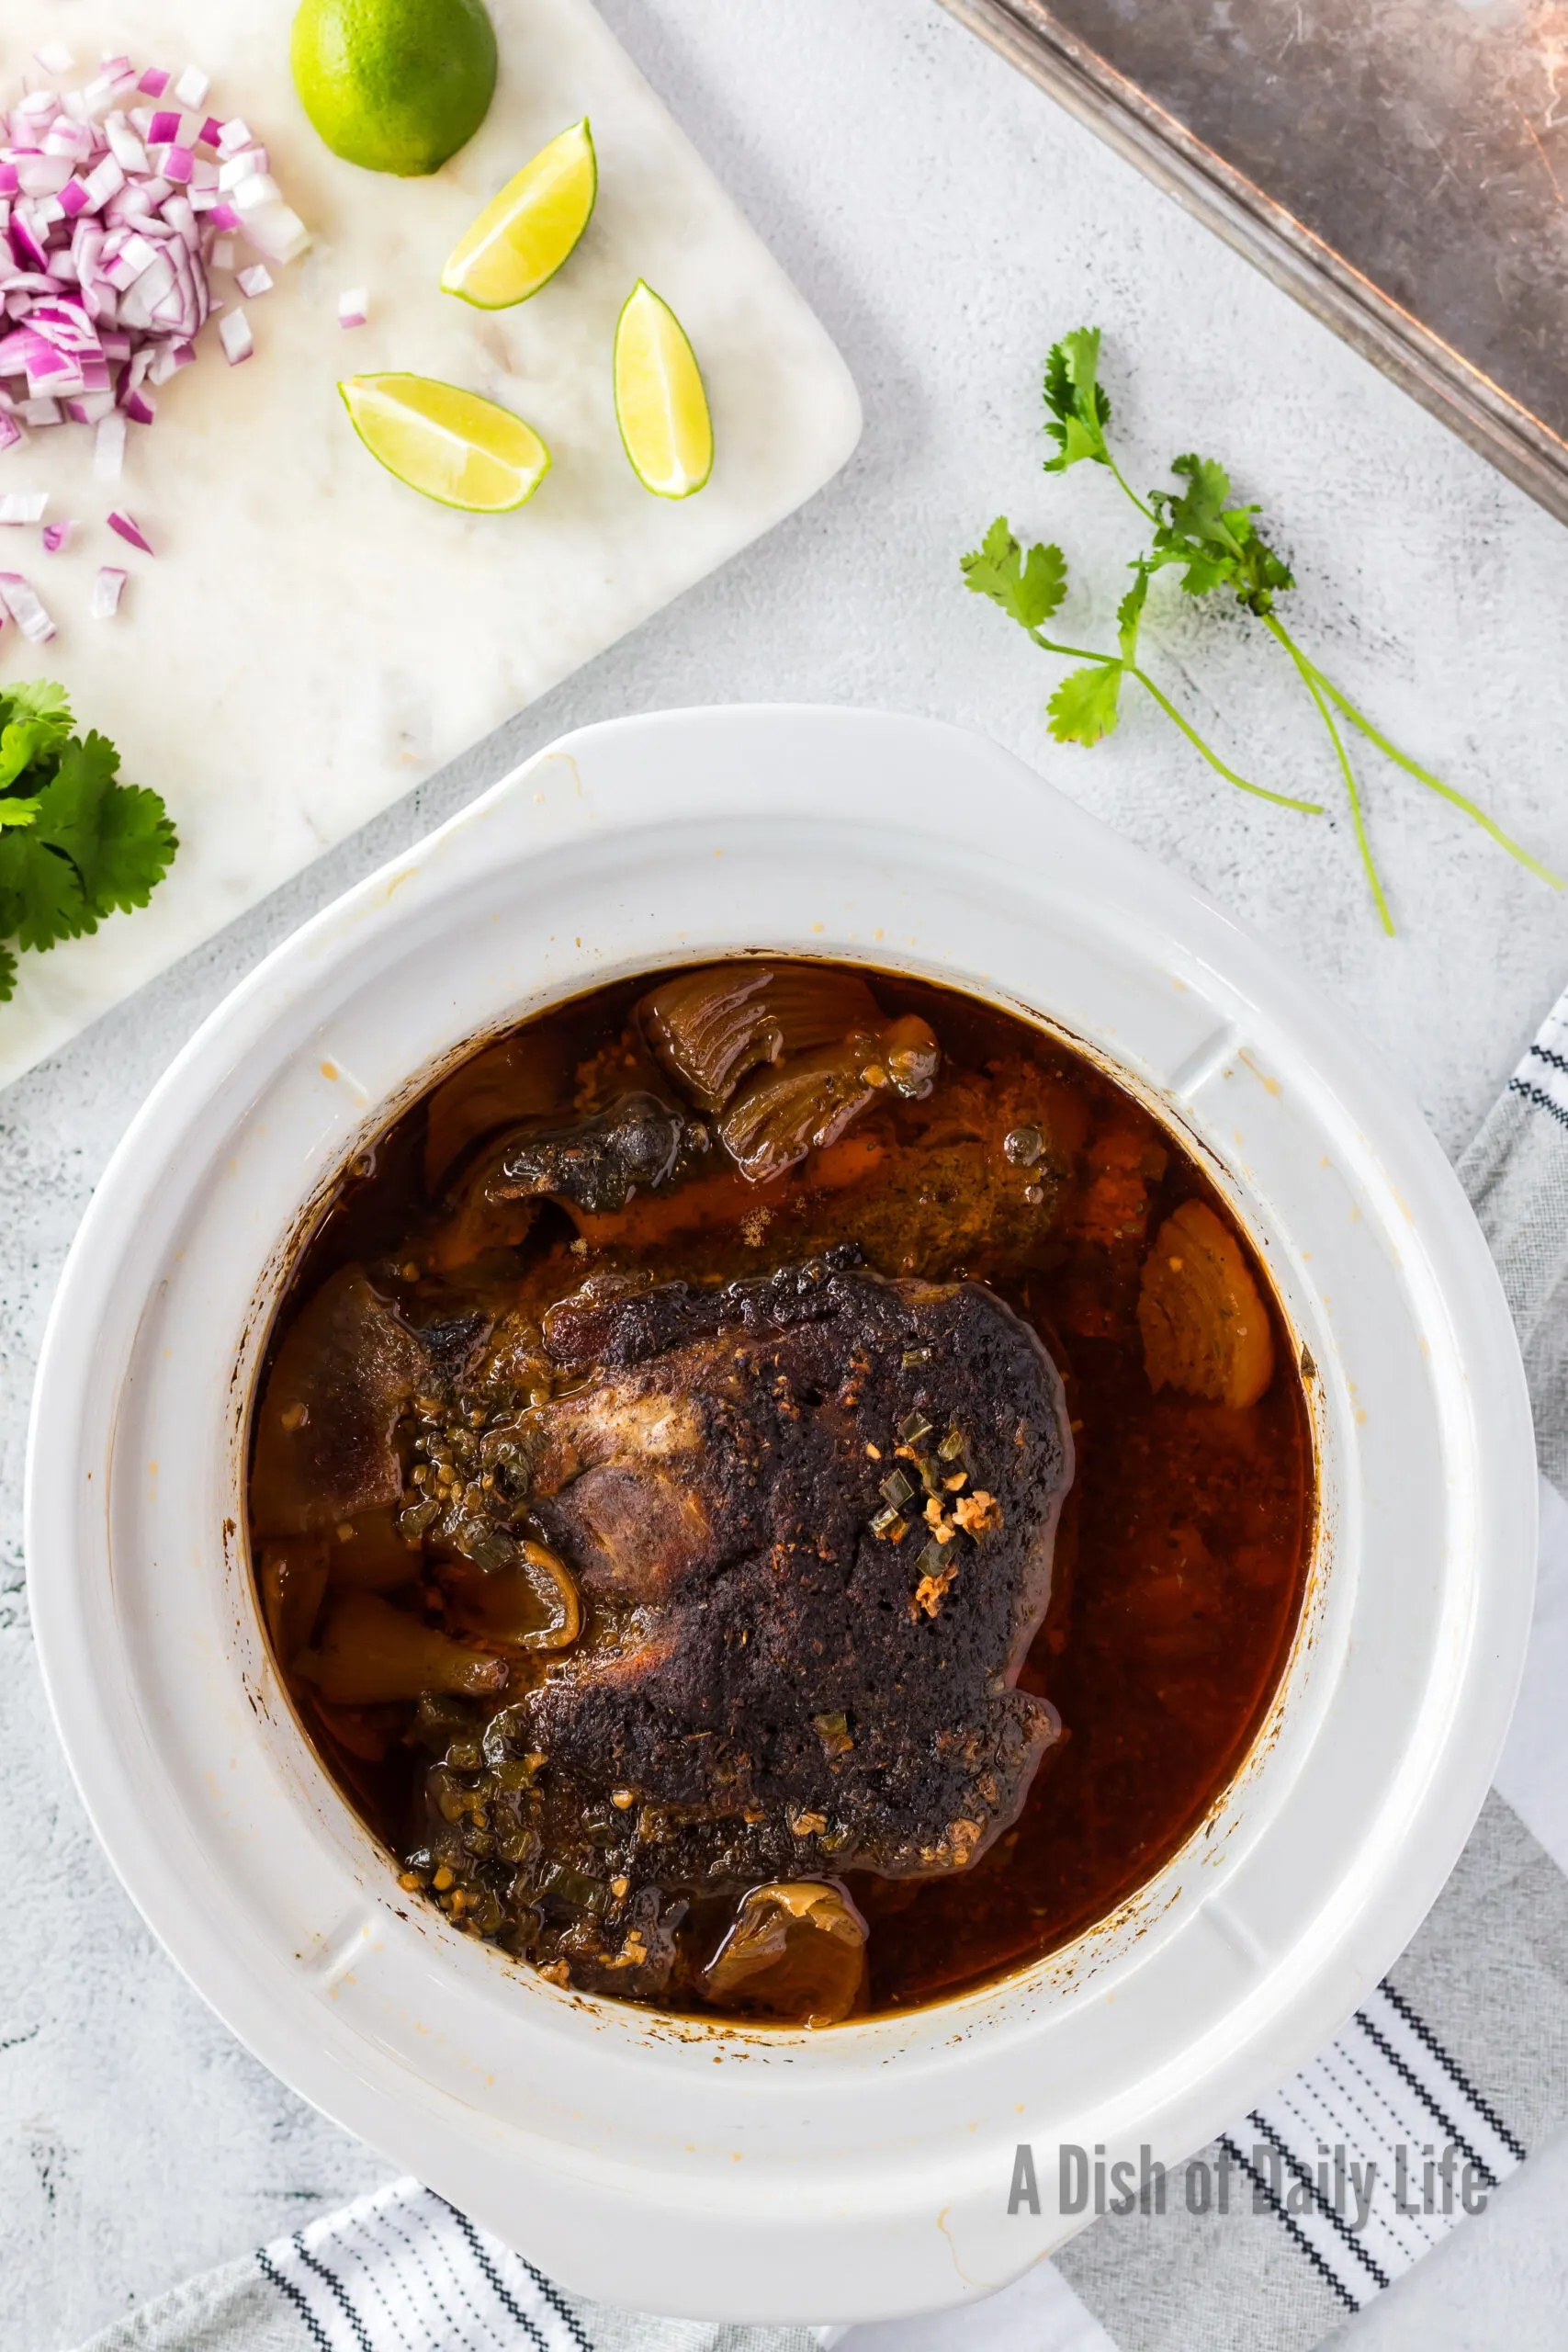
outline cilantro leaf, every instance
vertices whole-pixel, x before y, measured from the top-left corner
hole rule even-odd
[[[62,746],[71,737],[72,717],[63,687],[39,681],[20,682],[0,691],[0,788],[10,786],[30,767]]]
[[[177,843],[160,797],[145,789],[116,783],[118,757],[114,746],[96,732],[66,745],[56,776],[40,793],[38,837],[70,858],[79,876],[85,904],[96,918],[144,906],[152,889],[166,870]]]
[[[1104,429],[1111,415],[1111,402],[1098,379],[1100,332],[1098,328],[1073,331],[1051,348],[1044,374],[1043,390],[1047,412],[1046,435],[1056,446],[1057,455],[1043,462],[1046,472],[1060,472],[1082,459],[1109,464]]]
[[[74,865],[41,842],[36,830],[10,831],[0,836],[0,936],[13,937],[23,949],[44,950],[96,928],[96,917],[87,906]]]
[[[57,727],[62,741],[69,736],[73,722],[67,690],[62,684],[39,680],[13,682],[0,690],[0,702],[8,717],[48,719]]]
[[[35,719],[16,719],[0,727],[0,788],[11,786],[30,768],[42,761],[56,745],[56,738],[46,721]]]
[[[1133,565],[1135,576],[1133,585],[1122,597],[1117,612],[1118,639],[1122,662],[1129,666],[1135,662],[1139,631],[1149,586],[1150,571],[1143,562]]]
[[[1109,661],[1070,673],[1057,686],[1047,703],[1048,731],[1056,741],[1091,746],[1114,730],[1118,721],[1120,688],[1124,673],[1122,662]]]
[[[1238,544],[1232,526],[1259,510],[1255,507],[1227,510],[1232,487],[1227,470],[1217,461],[1189,453],[1173,459],[1170,471],[1188,480],[1189,489],[1179,494],[1164,493],[1171,524],[1185,536],[1201,545],[1212,545],[1235,550]]]
[[[13,996],[17,975],[16,948],[38,952],[93,932],[111,912],[143,907],[175,854],[177,840],[161,798],[154,792],[118,782],[118,754],[108,740],[96,733],[75,738],[66,690],[45,681],[28,681],[0,687],[0,1003]]]
[[[1182,592],[1197,597],[1228,585],[1246,607],[1260,617],[1271,612],[1274,594],[1295,585],[1290,570],[1258,532],[1253,517],[1260,511],[1256,504],[1231,505],[1232,488],[1228,473],[1219,462],[1189,453],[1173,460],[1171,471],[1187,481],[1181,492],[1154,492],[1150,502],[1157,519],[1153,551],[1156,563],[1183,566]]]
[[[973,593],[987,595],[1024,628],[1037,628],[1057,610],[1066,594],[1066,562],[1060,548],[1035,543],[1025,557],[1005,517],[998,517],[987,530],[980,549],[960,558],[966,584]]]

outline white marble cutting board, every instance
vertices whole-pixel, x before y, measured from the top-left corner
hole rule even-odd
[[[178,71],[194,61],[213,75],[212,110],[241,114],[269,147],[285,195],[317,234],[314,252],[247,305],[257,356],[230,370],[209,326],[199,361],[163,391],[156,425],[131,431],[124,480],[110,492],[92,480],[90,432],[62,426],[0,456],[0,489],[49,489],[51,513],[87,525],[65,555],[43,556],[37,530],[0,530],[0,565],[31,578],[60,629],[38,652],[11,627],[0,633],[0,677],[61,677],[79,717],[121,746],[124,776],[162,790],[182,835],[180,855],[146,911],[113,918],[96,937],[22,958],[17,998],[0,1011],[0,1083],[9,1080],[791,512],[844,464],[861,429],[854,385],[826,333],[585,0],[490,0],[502,50],[502,85],[480,134],[436,176],[410,182],[364,173],[330,156],[305,121],[287,70],[289,0],[5,0],[0,17],[0,99],[45,79],[33,56],[40,42],[64,41],[85,83],[106,51]],[[506,517],[466,517],[426,502],[389,477],[355,441],[334,388],[340,375],[400,368],[467,384],[525,415],[552,447],[554,469],[530,505]],[[582,244],[556,280],[527,305],[479,313],[437,290],[444,255],[478,209],[546,140],[586,111],[599,149],[600,200]],[[710,485],[682,505],[652,499],[626,467],[613,415],[609,362],[618,307],[640,275],[670,300],[689,330],[710,389],[718,456]],[[132,576],[117,622],[86,616],[93,575],[101,562],[123,562]],[[103,523],[111,503],[129,508],[154,542],[155,560],[129,551]],[[335,321],[339,289],[368,287],[372,323],[347,333]]]

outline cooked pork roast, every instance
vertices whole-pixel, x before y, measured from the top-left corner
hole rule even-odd
[[[1303,1414],[1253,1256],[1203,1177],[1112,1080],[1010,1015],[916,982],[800,960],[741,958],[611,988],[493,1039],[454,1069],[348,1171],[294,1279],[257,1402],[248,1512],[265,1622],[297,1704],[340,1782],[401,1858],[401,1886],[570,1987],[816,2024],[982,1981],[1101,1916],[1201,1814],[1266,1696],[1298,1595],[1311,1505]]]

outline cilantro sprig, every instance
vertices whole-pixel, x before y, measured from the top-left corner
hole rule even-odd
[[[1067,673],[1047,702],[1049,730],[1057,741],[1093,745],[1116,729],[1122,680],[1134,678],[1213,768],[1234,786],[1260,798],[1309,814],[1322,814],[1321,806],[1273,791],[1237,774],[1204,741],[1136,659],[1139,634],[1153,565],[1144,562],[1134,564],[1134,580],[1117,609],[1117,650],[1098,652],[1045,636],[1042,625],[1057,611],[1067,592],[1067,563],[1059,547],[1035,544],[1025,555],[1005,518],[999,516],[989,527],[980,548],[961,560],[969,590],[990,597],[1044,650],[1082,662],[1087,666]]]
[[[1219,460],[1190,453],[1175,458],[1169,469],[1177,484],[1139,497],[1120,469],[1108,440],[1112,403],[1100,380],[1100,333],[1080,328],[1052,347],[1044,375],[1045,433],[1055,450],[1043,470],[1057,474],[1082,461],[1104,466],[1150,527],[1149,545],[1131,563],[1134,582],[1119,606],[1117,652],[1089,651],[1046,638],[1042,629],[1067,594],[1066,560],[1056,546],[1037,545],[1023,552],[1004,517],[992,525],[980,549],[961,559],[967,586],[997,602],[1043,649],[1088,663],[1064,679],[1047,704],[1050,730],[1057,741],[1093,744],[1115,728],[1123,677],[1139,682],[1215,769],[1233,783],[1265,798],[1315,815],[1321,808],[1248,782],[1227,766],[1168,699],[1136,660],[1138,633],[1151,581],[1162,569],[1178,568],[1181,592],[1197,599],[1226,590],[1284,650],[1326,730],[1344,782],[1359,855],[1382,926],[1392,935],[1394,925],[1366,830],[1362,796],[1339,721],[1344,721],[1411,776],[1457,808],[1530,872],[1557,890],[1565,885],[1475,803],[1395,746],[1303,650],[1280,616],[1277,599],[1296,587],[1293,573],[1256,526],[1259,505],[1235,502],[1229,475]]]
[[[26,681],[0,687],[0,1002],[11,1000],[17,978],[17,951],[43,952],[66,940],[93,933],[110,913],[143,908],[175,854],[178,841],[161,797],[150,789],[118,782],[119,756],[113,744],[95,731],[78,738],[66,694],[59,684]]]

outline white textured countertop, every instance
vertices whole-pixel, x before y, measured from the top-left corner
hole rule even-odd
[[[0,1097],[0,1767],[11,1858],[0,1944],[0,2347],[56,2352],[146,2296],[384,2177],[382,2162],[304,2109],[232,2044],[152,1945],[99,1858],[54,1747],[30,1650],[17,1532],[26,1408],[35,1352],[56,1272],[94,1180],[148,1087],[207,1009],[292,925],[558,729],[629,708],[722,699],[825,698],[923,709],[994,733],[1101,815],[1248,916],[1348,1007],[1405,1074],[1446,1145],[1465,1140],[1568,971],[1568,910],[1437,803],[1382,765],[1365,766],[1371,820],[1402,928],[1393,944],[1375,929],[1347,831],[1248,803],[1210,775],[1147,705],[1131,699],[1120,736],[1089,753],[1048,744],[1042,707],[1058,669],[960,586],[955,561],[997,512],[1064,542],[1097,594],[1072,614],[1085,642],[1105,638],[1132,521],[1103,476],[1042,477],[1037,377],[1054,334],[1098,319],[1136,481],[1194,444],[1226,456],[1244,492],[1262,497],[1303,583],[1292,616],[1304,642],[1396,737],[1567,871],[1568,535],[941,13],[932,0],[604,0],[607,17],[836,337],[862,387],[866,438],[846,474],[793,521]],[[1568,2285],[1561,2218],[1563,2168],[1546,2156],[1364,2323],[1379,2345],[1557,2344]],[[1236,763],[1288,790],[1334,793],[1328,752],[1278,656],[1228,618],[1180,612],[1163,586],[1145,638],[1149,665]],[[976,2347],[1041,2342],[999,2313]]]

